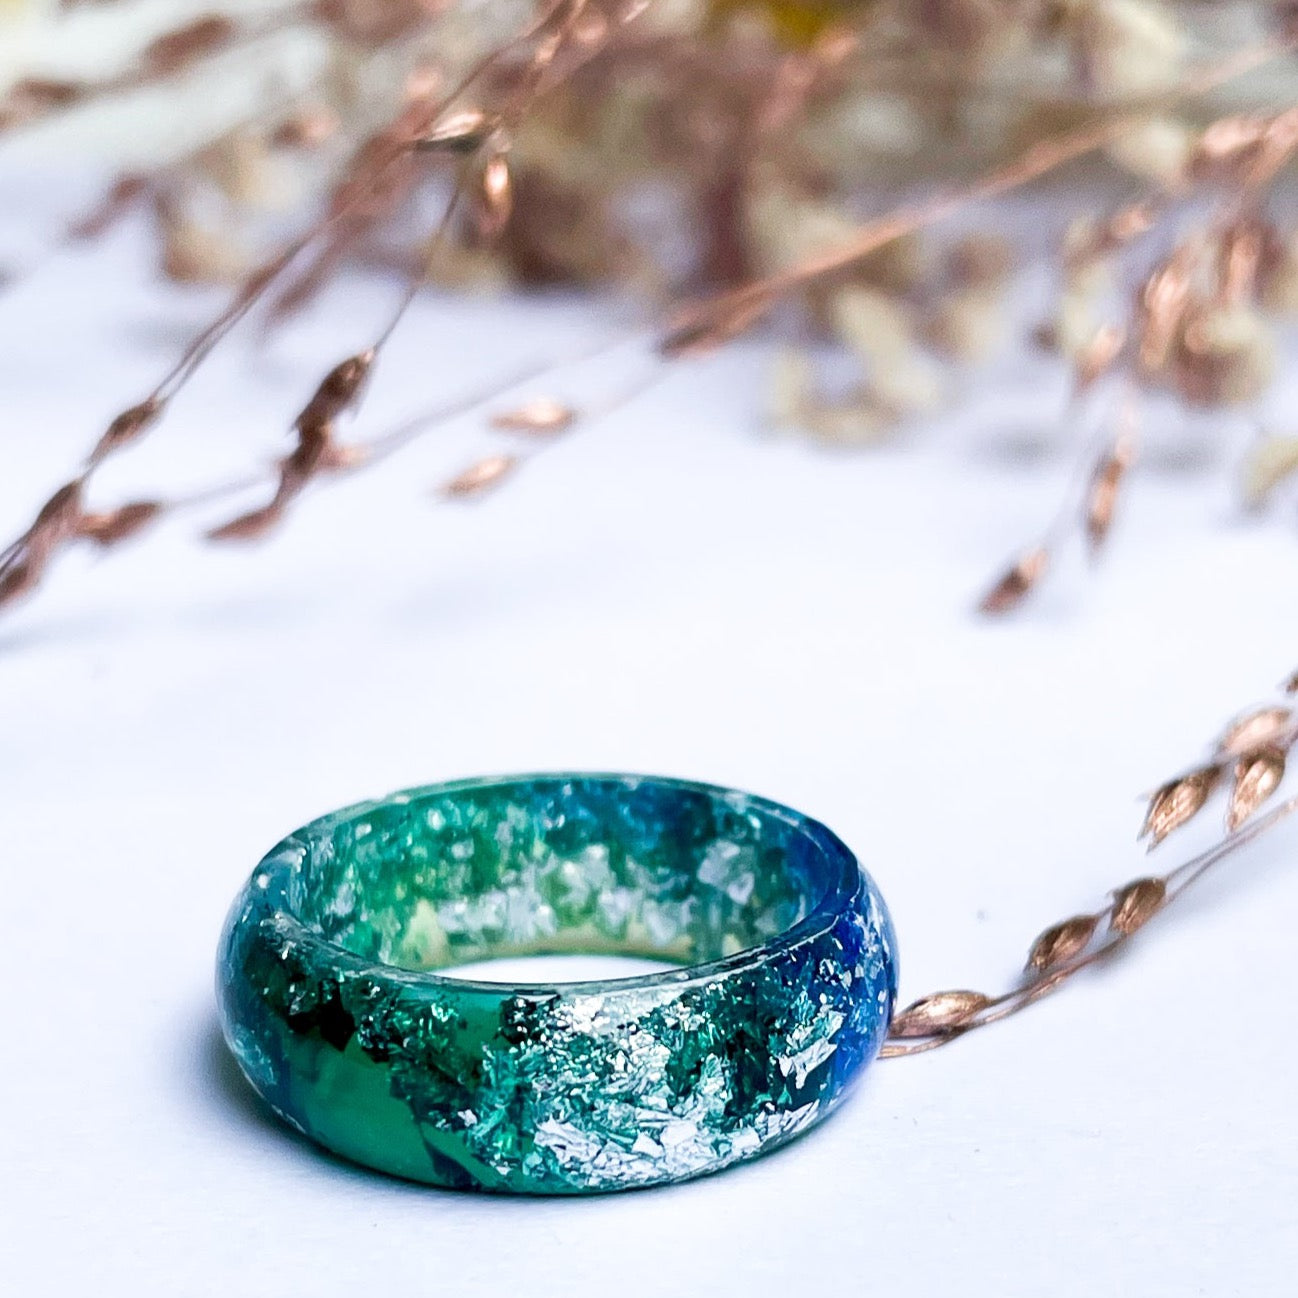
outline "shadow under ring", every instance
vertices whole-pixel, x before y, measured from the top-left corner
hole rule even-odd
[[[554,774],[470,780],[419,788],[322,817],[283,841],[264,858],[233,905],[218,951],[218,991],[224,1035],[248,1080],[280,1117],[335,1153],[386,1173],[446,1187],[535,1194],[599,1192],[655,1185],[710,1173],[778,1146],[826,1117],[884,1041],[896,994],[895,941],[884,901],[849,849],[823,825],[775,803],[736,791],[673,779],[597,774]],[[681,966],[610,980],[508,985],[449,976],[436,970],[489,958],[562,952],[634,954]]]

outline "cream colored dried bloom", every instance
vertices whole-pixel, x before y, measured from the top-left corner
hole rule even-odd
[[[765,273],[774,273],[838,251],[851,243],[859,232],[859,220],[834,203],[800,196],[783,187],[771,186],[759,190],[748,202],[747,227],[759,265]],[[905,292],[917,284],[928,268],[918,235],[896,238],[859,262],[855,268],[856,277],[878,287],[897,292]]]
[[[884,365],[904,359],[914,350],[915,332],[909,307],[884,292],[871,288],[857,286],[843,288],[834,294],[831,301],[833,323],[839,338],[868,363]]]
[[[984,287],[973,287],[947,295],[937,306],[925,329],[925,337],[937,349],[955,358],[966,361],[980,360],[990,354],[1007,332],[1001,295]]]
[[[168,277],[181,283],[211,283],[230,284],[238,282],[250,269],[251,259],[247,251],[239,246],[225,230],[208,227],[185,215],[166,215],[163,221],[163,268]]]
[[[197,167],[232,203],[262,209],[283,207],[290,192],[283,171],[278,167],[263,137],[245,127],[239,127],[219,138],[198,156]]]
[[[1183,36],[1173,14],[1157,0],[1084,0],[1074,8],[1070,22],[1075,54],[1086,81],[1101,95],[1115,98],[1152,92],[1174,86],[1182,72]]]
[[[1245,458],[1242,469],[1242,491],[1245,506],[1254,509],[1263,507],[1274,490],[1282,483],[1298,474],[1298,437],[1268,436],[1256,443]]]
[[[1114,161],[1139,178],[1151,181],[1169,189],[1182,179],[1194,149],[1195,135],[1189,125],[1164,115],[1154,116],[1109,146],[1107,153]]]
[[[1107,318],[1103,308],[1106,297],[1112,292],[1113,279],[1110,267],[1105,262],[1090,261],[1068,268],[1050,325],[1051,340],[1056,351],[1067,360],[1077,361],[1087,352]]]
[[[812,358],[806,351],[785,347],[777,353],[772,372],[770,394],[770,414],[773,427],[794,429],[826,445],[852,447],[873,444],[887,436],[895,427],[896,415],[865,386],[841,400],[828,400],[818,393]]]
[[[800,426],[815,439],[825,444],[848,448],[875,444],[887,438],[896,428],[896,418],[892,411],[881,404],[865,391],[840,402],[819,402],[804,411]]]
[[[870,391],[884,408],[899,415],[930,411],[940,403],[943,390],[939,371],[919,353],[912,311],[908,306],[879,290],[855,285],[838,290],[830,301],[830,315],[836,334],[863,362]]]
[[[863,177],[868,169],[868,159],[884,158],[906,163],[921,155],[931,137],[932,126],[915,104],[902,95],[872,90],[850,92],[811,120],[799,135],[798,143],[817,164],[846,177]]]
[[[770,386],[770,414],[773,425],[778,428],[804,427],[807,412],[813,401],[814,377],[811,359],[805,352],[791,348],[782,348],[776,354],[773,365]]]

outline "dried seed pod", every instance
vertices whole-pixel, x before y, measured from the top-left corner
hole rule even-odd
[[[1285,753],[1277,747],[1267,747],[1243,757],[1236,766],[1226,821],[1228,831],[1232,833],[1241,827],[1276,790],[1283,779],[1286,767]]]
[[[23,558],[32,571],[32,581],[36,580],[48,557],[56,548],[76,534],[82,514],[84,480],[79,478],[58,489],[41,508],[22,541]]]
[[[956,990],[933,994],[919,999],[893,1017],[890,1029],[891,1037],[908,1038],[931,1036],[953,1031],[965,1026],[979,1013],[993,1004],[992,998],[976,991]]]
[[[465,498],[478,496],[496,485],[519,465],[516,457],[507,455],[493,455],[479,461],[444,485],[442,493],[449,498]]]
[[[484,241],[490,242],[499,236],[507,226],[513,210],[513,191],[511,173],[508,161],[504,153],[495,153],[484,165],[481,177],[477,208],[479,233]]]
[[[1222,232],[1216,251],[1218,281],[1217,302],[1227,305],[1238,305],[1249,300],[1255,293],[1263,261],[1278,240],[1273,227],[1255,217],[1236,220]]]
[[[259,539],[269,532],[282,518],[283,510],[277,502],[272,504],[253,510],[207,532],[207,539],[220,542],[229,541],[247,541]]]
[[[1255,710],[1237,719],[1224,733],[1218,743],[1218,752],[1243,757],[1271,744],[1289,728],[1295,719],[1292,709],[1279,706],[1273,706]]]
[[[1085,523],[1088,546],[1093,556],[1099,552],[1111,529],[1120,488],[1130,464],[1130,447],[1128,439],[1119,438],[1098,462],[1088,488],[1085,507]]]
[[[0,98],[0,131],[23,124],[47,112],[74,104],[89,93],[89,88],[79,82],[40,78],[29,78],[18,81],[10,88],[8,94]]]
[[[82,479],[78,478],[66,484],[53,493],[38,512],[28,535],[35,541],[39,533],[44,540],[55,539],[75,531],[77,521],[80,517],[84,483]]]
[[[979,606],[984,614],[1001,615],[1017,607],[1039,582],[1048,568],[1049,552],[1043,546],[1026,553],[1006,572],[982,599]]]
[[[318,464],[319,470],[344,471],[360,468],[371,460],[373,452],[371,447],[361,443],[345,445],[330,440],[321,453]]]
[[[570,26],[570,35],[574,44],[594,47],[602,44],[608,37],[610,25],[610,18],[597,12],[578,12]]]
[[[107,512],[87,514],[81,518],[77,534],[100,546],[106,548],[132,537],[152,523],[163,511],[164,507],[160,502],[142,501],[128,504]]]
[[[496,121],[479,109],[467,109],[452,113],[438,120],[429,131],[414,140],[415,148],[422,151],[434,151],[469,155],[486,143],[496,126]]]
[[[1142,372],[1148,375],[1157,374],[1166,367],[1190,300],[1192,283],[1198,256],[1198,247],[1188,240],[1177,246],[1170,255],[1144,282],[1139,295],[1139,362]]]
[[[337,364],[321,381],[316,391],[294,423],[300,433],[321,428],[329,423],[355,402],[376,358],[375,348],[369,348]]]
[[[168,75],[179,70],[192,61],[215,52],[231,41],[239,29],[233,19],[218,15],[206,15],[198,18],[187,24],[157,38],[145,48],[141,57],[142,67],[152,75]]]
[[[513,410],[499,413],[491,418],[492,427],[505,431],[552,434],[564,431],[576,421],[576,412],[570,407],[551,398],[541,397],[532,400]]]
[[[1099,917],[1094,915],[1078,915],[1046,929],[1036,940],[1031,949],[1026,966],[1027,971],[1041,973],[1055,969],[1071,960],[1085,950],[1092,938],[1099,923]]]
[[[157,419],[162,409],[163,402],[155,395],[123,411],[113,419],[91,453],[91,461],[96,462],[136,438]]]
[[[1188,822],[1200,811],[1221,775],[1218,767],[1207,767],[1170,781],[1157,791],[1151,800],[1139,837],[1150,837],[1150,850],[1159,845],[1168,835]]]
[[[279,481],[272,503],[280,513],[319,474],[337,466],[338,452],[331,423],[300,425],[298,445],[279,462]]]
[[[1129,936],[1145,925],[1164,904],[1167,889],[1165,881],[1158,877],[1147,877],[1132,882],[1114,892],[1114,902],[1109,915],[1110,929],[1124,936]]]
[[[0,608],[18,600],[35,589],[39,582],[44,562],[38,562],[30,559],[12,564],[0,573]]]

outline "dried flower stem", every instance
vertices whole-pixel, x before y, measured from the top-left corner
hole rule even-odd
[[[211,352],[308,248],[368,201],[386,172],[403,165],[419,149],[422,132],[416,129],[388,141],[367,184],[345,187],[329,212],[248,277],[224,312],[198,335],[149,395],[117,416],[96,443],[78,475],[49,499],[31,526],[0,554],[0,609],[34,590],[59,548],[85,534],[83,495],[93,473],[108,457],[134,441],[159,420],[170,402]],[[208,536],[220,540],[258,537],[281,520],[289,504],[320,474],[354,466],[363,453],[335,444],[332,418],[358,400],[362,383],[425,277],[423,268],[413,278],[390,321],[373,347],[341,363],[328,375],[297,420],[298,444],[279,464],[277,489],[268,503],[213,530]],[[587,0],[556,0],[514,40],[483,58],[428,117],[434,120],[507,52],[529,39],[542,37],[519,87],[500,120],[517,119],[544,88],[546,74],[576,29]],[[434,239],[443,237],[459,200],[471,158],[461,171]],[[397,126],[416,125],[421,119],[408,113]],[[330,393],[342,377],[344,389],[335,403]]]
[[[545,80],[560,53],[574,37],[588,0],[558,0],[527,31],[537,44],[511,95],[500,108],[473,115],[474,126],[455,137],[455,151],[464,154],[453,186],[421,264],[410,277],[388,321],[366,352],[340,363],[334,374],[363,361],[363,373],[348,391],[343,406],[354,407],[360,400],[360,378],[368,374],[426,281],[430,261],[450,231],[455,214],[475,181],[478,189],[480,237],[489,242],[499,236],[508,220],[511,202],[508,162],[509,132],[541,94],[550,87]],[[279,481],[270,502],[208,532],[213,540],[256,540],[281,522],[290,504],[320,475],[355,466],[366,457],[363,447],[338,447],[333,436],[333,412],[313,413],[311,405],[297,418],[298,446],[281,462]],[[445,112],[473,81],[472,72],[429,117],[433,125],[394,142],[402,158],[429,148],[433,143],[450,144],[445,129]],[[491,474],[468,471],[473,484],[496,482],[513,466],[494,463]],[[500,50],[479,65],[478,75],[504,52]],[[475,485],[451,494],[470,494]],[[507,48],[513,48],[526,38],[520,37]]]
[[[1257,708],[1232,724],[1219,739],[1210,762],[1168,782],[1152,798],[1142,835],[1149,834],[1153,846],[1197,815],[1228,772],[1235,772],[1227,816],[1227,833],[1219,842],[1165,874],[1140,877],[1115,891],[1106,907],[1071,917],[1044,930],[1032,945],[1022,978],[1016,987],[995,997],[965,990],[931,993],[896,1013],[881,1058],[892,1058],[926,1052],[1017,1013],[1124,945],[1207,871],[1297,811],[1298,796],[1291,797],[1260,816],[1255,814],[1280,784],[1285,772],[1285,755],[1298,739],[1298,716],[1287,706]]]
[[[628,342],[628,336],[601,337],[596,343],[565,356],[534,361],[457,398],[445,401],[371,438],[332,449],[328,475],[312,479],[315,486],[346,478],[380,463],[423,436],[498,401],[523,386],[593,358]],[[99,513],[83,514],[66,539],[92,541],[103,549],[112,548],[161,522],[164,518],[237,499],[269,484],[281,498],[268,521],[266,505],[240,516],[225,540],[253,534],[275,522],[287,499],[300,493],[307,484],[295,482],[284,497],[284,465],[283,461],[271,471],[219,483],[182,496],[130,502]],[[577,412],[564,408],[561,420],[550,414],[548,434],[526,452],[511,458],[519,464],[546,447],[577,420]],[[637,382],[589,413],[595,420],[635,397],[650,384]],[[534,402],[512,410],[492,423],[505,431],[519,431]],[[0,581],[0,604],[5,597],[5,585]],[[535,437],[537,429],[534,421],[527,431]],[[460,491],[448,495],[474,494]]]
[[[556,0],[540,17],[509,44],[486,55],[446,97],[445,105],[453,105],[465,91],[506,53],[531,40],[543,37],[507,103],[488,114],[477,113],[477,129],[462,137],[469,143],[460,149],[467,154],[420,267],[410,276],[394,311],[373,345],[378,352],[394,333],[427,280],[430,263],[449,232],[456,210],[464,199],[476,160],[487,154],[480,168],[483,199],[490,212],[490,226],[482,230],[487,239],[498,237],[508,219],[510,175],[506,158],[510,133],[524,117],[529,107],[549,88],[544,80],[559,54],[572,39],[587,8],[587,0]],[[585,57],[593,57],[595,50],[589,50]]]

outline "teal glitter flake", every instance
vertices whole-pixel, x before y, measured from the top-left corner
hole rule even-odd
[[[540,1194],[596,1192],[653,1185],[710,1173],[783,1143],[825,1117],[883,1042],[896,997],[895,939],[882,897],[847,848],[824,826],[777,804],[738,792],[676,780],[615,775],[543,775],[439,784],[352,807],[318,820],[279,844],[260,864],[233,907],[219,948],[218,991],[225,1036],[249,1082],[282,1118],[333,1152],[388,1173],[446,1187]],[[613,980],[512,986],[447,976],[436,970],[490,958],[563,952],[641,955],[683,967]]]

